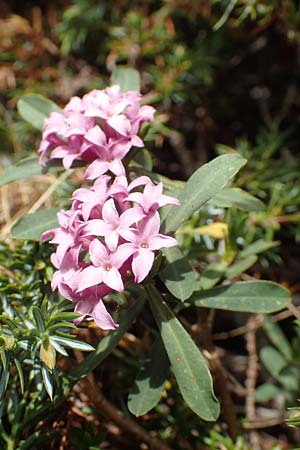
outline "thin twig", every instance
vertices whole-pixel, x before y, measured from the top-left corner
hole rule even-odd
[[[103,395],[99,383],[96,382],[92,372],[90,372],[85,379],[81,380],[74,386],[74,390],[80,395],[84,394],[88,397],[89,403],[94,405],[103,416],[111,420],[128,434],[135,436],[138,440],[147,444],[151,450],[171,450],[171,448],[164,442],[152,436],[148,432],[132,419],[128,417]],[[75,350],[75,355],[79,362],[83,358],[81,352]],[[80,389],[82,385],[83,389]]]
[[[237,439],[238,431],[238,426],[235,408],[230,392],[228,378],[220,360],[218,352],[213,343],[212,336],[212,329],[215,312],[209,311],[208,315],[204,308],[197,308],[198,324],[192,327],[192,329],[198,342],[204,349],[203,354],[207,358],[214,380],[217,392],[220,398],[221,404],[222,415],[228,426],[228,430],[231,437],[234,441]]]
[[[256,344],[256,332],[260,325],[261,321],[261,316],[253,315],[249,320],[249,330],[246,336],[246,347],[249,355],[248,362],[246,385],[246,401],[245,405],[246,411],[246,415],[250,422],[250,423],[256,418],[255,397],[255,390],[258,371],[258,358]],[[253,450],[259,450],[260,448],[258,437],[255,431],[250,431],[249,437]]]
[[[245,334],[249,332],[249,327],[250,326],[246,325],[234,329],[227,332],[216,333],[212,336],[214,341],[222,340],[226,340],[230,338],[240,336]],[[291,310],[286,310],[272,316],[271,317],[274,322],[278,322],[286,319],[294,315],[295,316],[299,318],[300,311],[300,307],[296,307],[295,304],[292,312],[290,307],[289,309]],[[261,320],[261,322],[259,326],[260,327],[262,326],[263,320]],[[297,316],[295,310],[297,310]]]

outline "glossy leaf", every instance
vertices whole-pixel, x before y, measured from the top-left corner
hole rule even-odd
[[[175,297],[182,301],[184,301],[190,297],[196,288],[196,281],[195,274],[192,267],[189,263],[185,258],[181,251],[179,247],[165,248],[163,252],[167,260],[167,264],[163,270],[160,274],[161,279],[172,294]]]
[[[94,351],[95,349],[90,344],[80,341],[77,340],[59,336],[52,336],[51,338],[51,342],[55,342],[63,346],[83,351]]]
[[[121,66],[116,66],[112,72],[111,79],[111,84],[120,86],[122,92],[132,91],[133,90],[140,91],[140,76],[138,72],[134,69],[129,67]]]
[[[192,214],[196,211],[215,195],[223,189],[235,175],[242,166],[246,164],[246,160],[238,154],[226,154],[218,157],[206,164],[200,167],[189,179],[185,185],[184,189],[179,196],[180,206],[171,206],[165,221],[165,226],[166,232],[174,231],[178,229],[183,222],[192,216]]]
[[[0,399],[2,399],[7,387],[10,375],[10,358],[9,353],[3,352],[1,353],[2,371],[0,379]]]
[[[159,401],[166,381],[169,365],[169,361],[160,337],[158,336],[153,345],[149,356],[142,366],[136,378],[134,387],[129,396],[128,407],[132,414],[138,417],[144,415],[153,408],[154,408]]]
[[[40,210],[32,214],[25,215],[13,226],[12,231],[12,237],[17,239],[28,240],[34,240],[39,241],[42,233],[50,229],[58,227],[58,223],[56,214],[60,208],[51,208],[46,210]]]
[[[36,128],[36,129],[41,130],[43,129],[44,121],[50,114],[52,112],[61,112],[61,108],[52,101],[43,96],[38,94],[30,93],[22,96],[18,102],[18,111],[22,118]]]
[[[42,367],[41,371],[42,373],[42,377],[44,386],[52,402],[53,398],[53,384],[50,372],[49,371],[46,367]]]
[[[164,301],[154,286],[146,284],[145,289],[148,295],[150,305],[157,324],[176,379],[181,393],[190,408],[201,418],[208,421],[215,421],[219,414],[219,404],[213,393],[212,383],[212,379],[204,358],[196,345],[187,332]]]
[[[17,369],[20,383],[21,393],[24,394],[24,376],[22,366],[18,358],[14,358],[15,365]]]
[[[277,284],[269,281],[247,281],[235,283],[231,285],[221,286],[204,291],[199,291],[194,293],[188,302],[197,306],[232,311],[259,313],[271,313],[285,308],[290,303],[290,294],[288,290]]]

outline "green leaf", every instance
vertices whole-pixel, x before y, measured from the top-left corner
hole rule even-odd
[[[43,318],[40,310],[37,306],[33,306],[32,311],[33,316],[38,330],[40,331],[38,332],[44,332],[45,330],[45,326]]]
[[[101,340],[97,348],[93,353],[86,357],[84,361],[72,370],[70,376],[73,378],[77,379],[85,377],[88,373],[96,368],[115,348],[122,337],[131,325],[143,308],[144,306],[145,300],[142,295],[130,308],[124,311],[123,315],[123,319],[120,324],[118,330],[111,332]]]
[[[40,210],[32,214],[25,215],[13,226],[11,234],[13,238],[17,239],[28,240],[34,240],[39,241],[42,233],[50,229],[58,227],[58,223],[56,214],[60,208],[51,208],[46,210]]]
[[[278,379],[281,371],[285,368],[288,363],[287,362],[285,358],[274,348],[270,346],[264,346],[260,352],[260,358],[265,367],[271,374],[275,379]]]
[[[231,266],[226,269],[225,274],[226,278],[231,279],[238,276],[244,272],[255,264],[258,258],[256,255],[249,255],[248,257],[239,259],[232,264]]]
[[[51,336],[51,342],[55,341],[54,342],[67,347],[83,351],[94,351],[95,349],[90,344],[80,341],[73,339],[67,338],[65,337]]]
[[[211,204],[217,207],[227,208],[236,207],[248,211],[261,211],[265,210],[265,206],[262,201],[243,190],[239,188],[228,187],[230,188],[225,188],[220,192],[215,195],[209,202]]]
[[[123,66],[118,66],[113,69],[111,77],[111,84],[120,86],[122,92],[133,91],[140,91],[140,76],[138,71],[132,68]]]
[[[31,94],[26,94],[21,97],[18,102],[18,111],[22,118],[33,126],[39,130],[43,130],[44,121],[50,114],[52,112],[61,112],[61,109],[52,101],[43,96],[38,94],[30,93]]]
[[[1,175],[0,186],[19,180],[26,179],[37,175],[41,175],[48,172],[57,172],[62,169],[59,167],[55,167],[43,168],[38,164],[38,159],[35,155],[34,157],[29,157],[21,160],[17,163],[13,165],[8,166],[5,170]]]
[[[1,354],[2,367],[2,371],[0,381],[0,399],[2,399],[7,387],[10,375],[10,360],[9,353],[3,352]]]
[[[15,365],[17,369],[19,377],[20,383],[21,393],[24,394],[24,376],[21,363],[20,362],[17,358],[14,358]]]
[[[49,371],[46,367],[42,367],[41,371],[42,375],[43,383],[46,390],[52,402],[53,398],[53,385],[51,375]]]
[[[198,284],[198,288],[202,290],[207,289],[213,288],[215,284],[222,279],[225,273],[226,267],[226,265],[222,262],[215,262],[210,264],[209,264],[200,275],[200,279]]]
[[[178,247],[173,247],[164,249],[163,252],[168,262],[167,264],[159,276],[173,296],[177,298],[182,301],[184,301],[190,297],[194,291],[196,287],[196,281],[195,274],[192,267],[189,263],[185,258],[181,251]]]
[[[273,248],[279,245],[281,243],[278,241],[274,241],[272,242],[261,239],[253,243],[254,244],[249,245],[239,253],[239,256],[244,258],[249,256],[263,252],[271,248]]]
[[[257,402],[266,402],[273,399],[280,391],[280,389],[276,386],[274,384],[270,383],[266,383],[262,384],[256,388],[255,394],[255,398]]]
[[[230,154],[220,156],[208,163],[200,167],[189,179],[185,185],[183,192],[179,196],[180,206],[171,206],[165,221],[165,226],[166,232],[174,231],[178,229],[182,223],[186,220],[217,193],[223,189],[239,170],[247,161],[238,154]]]
[[[162,339],[181,393],[190,408],[201,418],[208,421],[215,421],[219,414],[219,404],[213,393],[212,380],[204,358],[196,345],[187,332],[164,301],[154,286],[146,284],[145,289],[148,295],[150,305],[161,334]]]
[[[270,340],[277,348],[281,352],[282,356],[288,360],[291,360],[293,356],[292,353],[292,347],[279,326],[279,325],[273,322],[272,318],[265,316],[262,326],[267,335]]]
[[[138,417],[144,415],[153,408],[154,408],[159,401],[166,381],[169,365],[169,361],[162,342],[160,336],[158,336],[153,345],[148,358],[143,364],[137,376],[133,390],[129,396],[128,407],[132,414]]]
[[[288,290],[275,283],[268,281],[246,281],[244,282],[238,282],[234,284],[224,286],[220,286],[209,290],[195,292],[188,302],[199,307],[206,307],[216,309],[254,313],[271,313],[285,308],[290,303],[290,294]]]
[[[68,354],[66,350],[57,342],[52,339],[52,337],[50,337],[49,340],[52,345],[56,351],[63,355],[64,356],[68,357]]]

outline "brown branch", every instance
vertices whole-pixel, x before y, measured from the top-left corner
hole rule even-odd
[[[202,352],[207,359],[214,379],[216,390],[220,398],[221,406],[221,413],[228,426],[228,430],[231,437],[234,441],[237,439],[238,431],[238,426],[235,408],[230,392],[228,378],[220,360],[218,352],[213,343],[212,336],[212,329],[215,312],[213,309],[208,312],[201,308],[197,308],[198,324],[192,327],[195,337],[200,345],[206,349]]]
[[[249,325],[245,325],[226,332],[215,333],[213,336],[213,340],[216,341],[221,340],[225,340],[234,337],[240,336],[245,334],[249,332],[250,330]],[[300,311],[300,307],[297,307],[293,305],[288,307],[290,309],[279,313],[272,316],[270,316],[274,322],[279,322],[288,318],[294,315],[295,317],[299,318]],[[259,327],[261,327],[263,322],[263,320],[261,320]],[[296,311],[297,309],[297,313],[296,315]]]
[[[147,444],[151,450],[171,450],[171,448],[164,442],[153,436],[132,419],[128,417],[112,403],[102,394],[101,387],[95,380],[92,371],[86,377],[78,382],[73,388],[75,392],[77,392],[80,397],[88,397],[88,404],[93,404],[96,409],[105,417],[113,421],[113,422],[127,433],[133,436],[141,442]],[[82,360],[82,355],[80,351],[75,351],[75,355],[78,360]]]

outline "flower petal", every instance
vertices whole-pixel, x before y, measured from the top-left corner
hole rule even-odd
[[[80,292],[89,287],[94,286],[103,281],[103,273],[104,271],[102,267],[97,267],[90,265],[82,270],[82,271],[78,273],[76,282],[77,292]]]
[[[92,312],[92,315],[96,324],[102,329],[105,330],[116,329],[119,327],[118,326],[114,321],[111,316],[106,309],[104,304],[102,300],[100,298],[97,303],[95,305]]]
[[[135,276],[135,283],[139,283],[144,280],[149,273],[152,267],[154,259],[154,253],[150,250],[141,248],[139,251],[134,254],[133,259],[132,266],[132,270]]]

